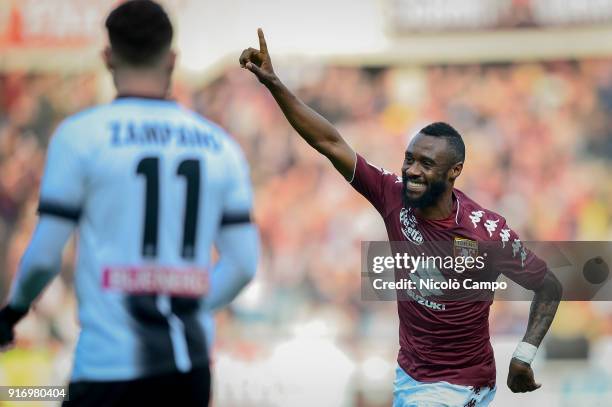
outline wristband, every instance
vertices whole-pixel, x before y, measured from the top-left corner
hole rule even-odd
[[[528,364],[531,364],[536,354],[538,347],[526,342],[520,342],[513,353],[512,357],[524,362]]]

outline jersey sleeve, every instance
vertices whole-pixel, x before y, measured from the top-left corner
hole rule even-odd
[[[251,215],[253,196],[248,164],[239,146],[233,140],[229,144],[229,150],[227,154],[228,174],[229,179],[227,192],[224,200],[221,226],[225,226],[234,224],[251,223]]]
[[[80,216],[85,196],[86,159],[82,148],[76,144],[79,140],[78,127],[66,120],[57,129],[51,139],[47,153],[47,157],[40,189],[40,198],[38,212],[42,215],[50,215],[77,222]]]
[[[354,189],[363,196],[384,216],[387,203],[387,198],[390,189],[394,184],[401,183],[401,179],[396,175],[380,167],[377,167],[371,164],[361,156],[357,154],[356,166],[353,178],[350,182]]]
[[[513,281],[525,288],[530,290],[534,290],[538,288],[542,282],[547,271],[547,267],[546,263],[526,247],[515,232],[507,225],[503,218],[500,226],[498,235],[500,242],[495,247],[496,254],[494,267],[496,271],[506,276]]]

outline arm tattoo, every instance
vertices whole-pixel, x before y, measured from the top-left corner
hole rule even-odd
[[[523,341],[531,344],[535,346],[539,346],[553,321],[555,315],[562,295],[562,287],[560,283],[550,271],[548,271],[541,286],[536,291],[531,305],[527,330],[523,339]]]

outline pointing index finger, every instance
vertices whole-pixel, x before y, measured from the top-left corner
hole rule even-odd
[[[258,33],[260,49],[260,52],[265,53],[267,54],[268,50],[267,51],[267,46],[263,31],[260,27],[257,31]]]

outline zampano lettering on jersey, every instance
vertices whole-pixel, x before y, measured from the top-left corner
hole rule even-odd
[[[179,146],[208,148],[214,151],[218,151],[221,145],[219,141],[213,133],[205,131],[195,126],[191,127],[187,127],[182,125],[178,126],[167,122],[145,122],[137,123],[130,121],[125,122],[121,121],[115,121],[110,123],[109,127],[111,132],[110,142],[113,147],[118,147],[138,145],[150,145],[169,146],[171,140],[175,140],[175,144]]]

